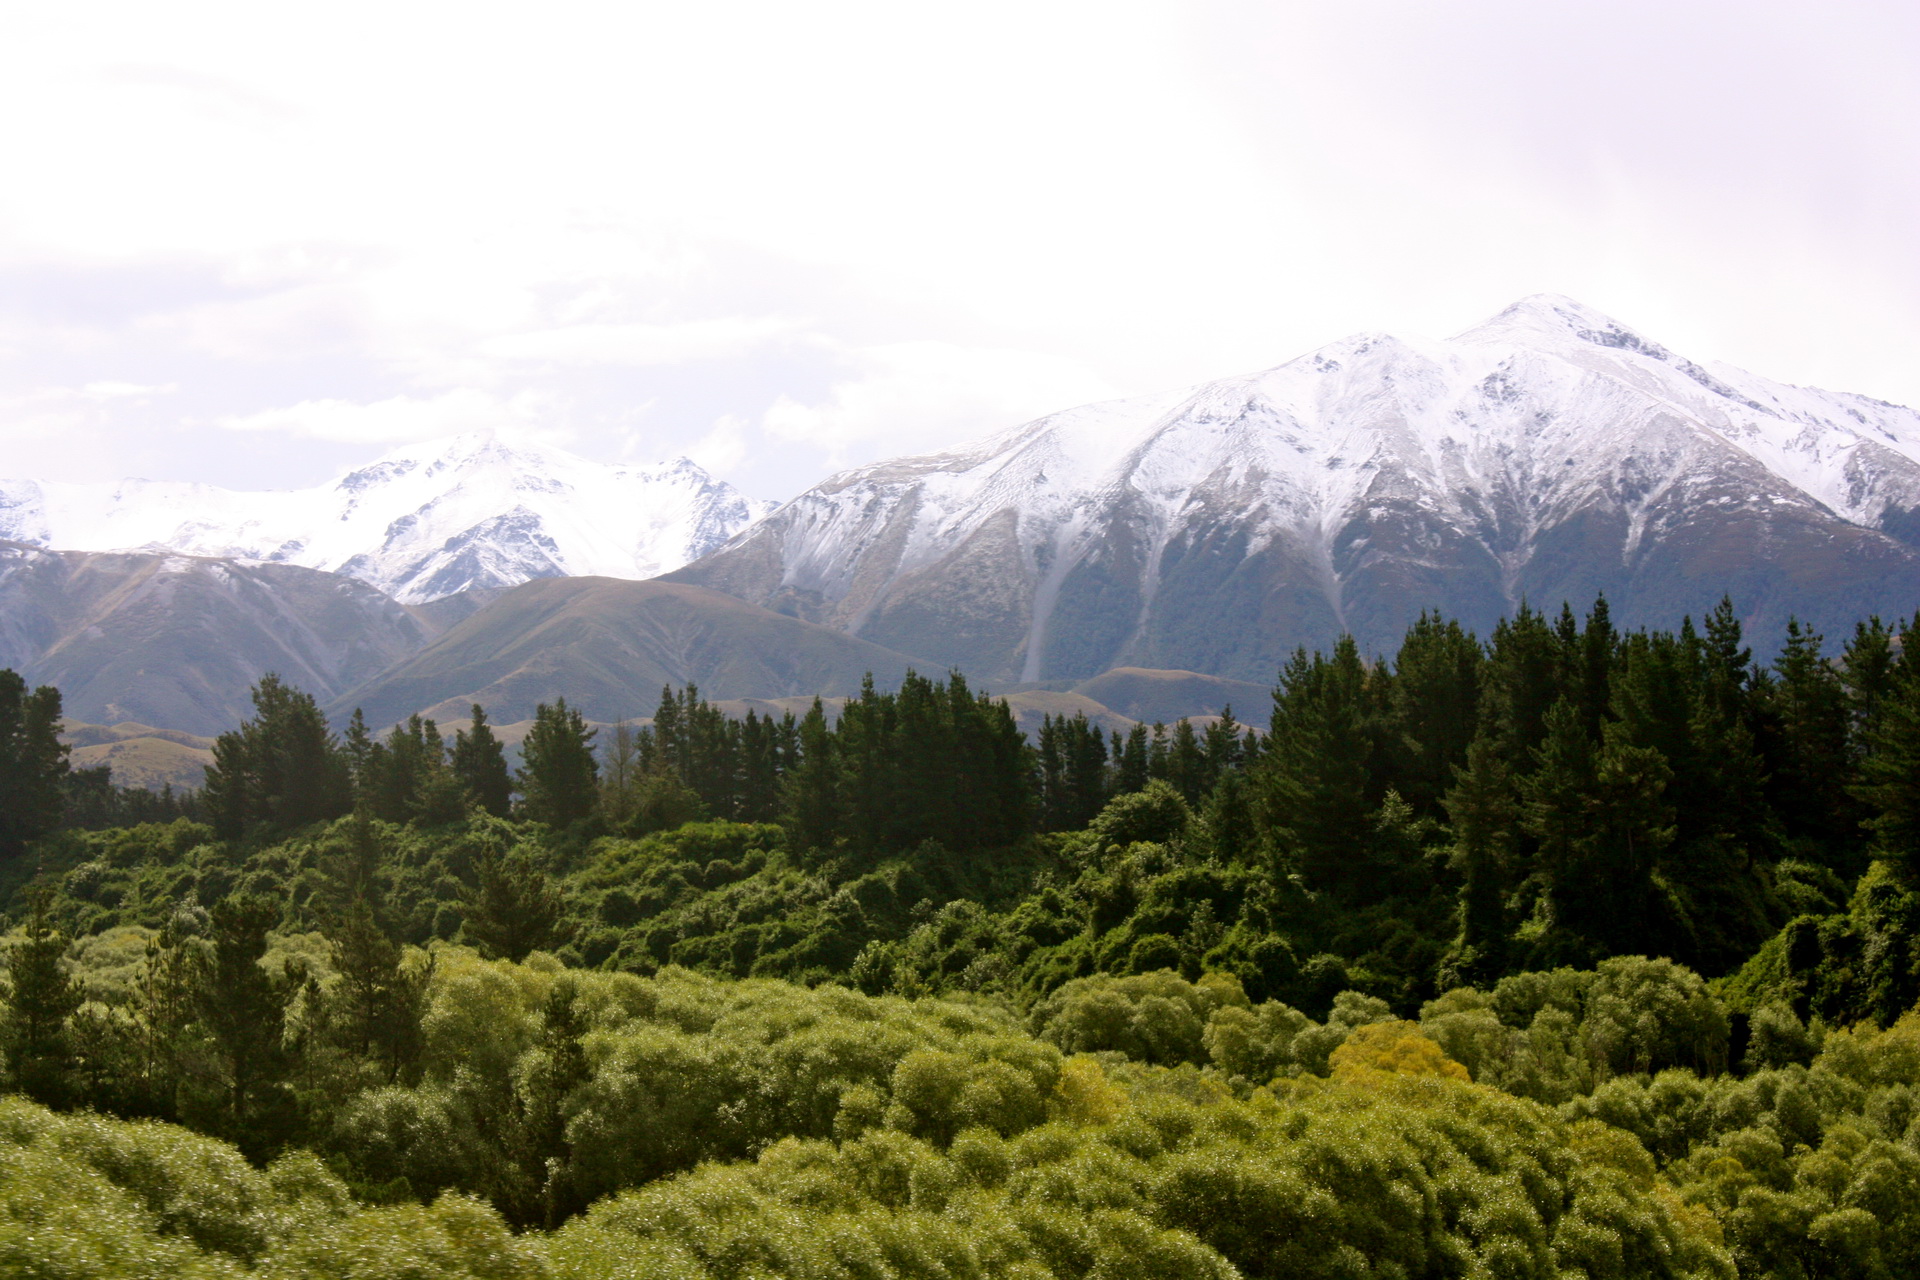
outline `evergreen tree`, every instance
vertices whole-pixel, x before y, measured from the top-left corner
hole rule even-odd
[[[1374,737],[1365,670],[1352,637],[1343,635],[1331,657],[1298,651],[1283,672],[1280,687],[1275,691],[1272,725],[1258,768],[1255,809],[1265,827],[1310,886],[1353,899],[1372,895],[1381,885],[1371,858],[1368,790]]]
[[[503,856],[489,853],[480,861],[475,888],[467,895],[463,934],[489,957],[501,957],[518,962],[535,950],[547,950],[563,942],[570,934],[564,923],[565,901],[562,893],[524,852],[516,852]]]
[[[334,738],[313,698],[267,674],[252,689],[255,718],[216,739],[202,797],[213,825],[224,838],[236,839],[251,831],[283,832],[344,815],[352,806],[352,761]]]
[[[1865,750],[1852,791],[1869,809],[1874,853],[1896,866],[1909,885],[1920,884],[1920,655],[1913,655],[1915,638],[1920,638],[1920,614],[1905,629],[1900,660],[1888,664],[1888,672],[1876,695],[1863,737]]]
[[[196,1019],[215,1045],[224,1095],[222,1125],[230,1139],[255,1156],[279,1146],[291,1121],[291,1098],[283,1085],[291,1064],[284,1040],[285,1012],[305,975],[274,977],[259,963],[267,949],[269,932],[280,922],[280,911],[270,902],[260,897],[228,896],[209,909],[210,947],[197,966],[193,991]]]
[[[553,705],[539,704],[534,722],[522,746],[522,765],[518,779],[524,816],[557,827],[564,827],[593,815],[598,805],[598,765],[591,746],[596,731],[588,729],[580,712],[559,699]]]
[[[1516,614],[1495,626],[1482,674],[1481,711],[1483,723],[1504,763],[1518,775],[1531,771],[1535,764],[1534,749],[1546,736],[1545,716],[1562,695],[1563,645],[1545,619],[1523,602]],[[1588,717],[1581,715],[1582,729],[1588,728]]]
[[[1515,842],[1519,814],[1512,779],[1491,738],[1482,736],[1470,743],[1464,765],[1456,768],[1456,784],[1444,798],[1453,837],[1450,865],[1462,881],[1458,897],[1458,933],[1447,963],[1458,984],[1474,984],[1504,973],[1509,926],[1505,906],[1516,853]]]
[[[49,891],[35,891],[21,939],[7,952],[8,1003],[0,1032],[12,1086],[45,1105],[62,1107],[70,1100],[75,1063],[69,1020],[82,1003],[82,994],[65,970],[64,959],[70,939],[52,925],[49,915]]]
[[[12,669],[0,669],[0,864],[19,856],[28,844],[53,830],[60,822],[65,802],[64,781],[69,770],[67,747],[58,741],[61,721],[61,697],[56,687],[42,686],[29,693],[23,679]]]
[[[1211,789],[1214,776],[1209,766],[1206,752],[1190,721],[1182,717],[1174,727],[1166,754],[1165,777],[1190,805],[1200,805]]]
[[[785,819],[797,848],[831,850],[841,827],[842,801],[840,783],[842,768],[838,755],[838,739],[827,722],[822,702],[817,696],[798,726],[799,748],[798,761],[785,778]]]
[[[502,745],[493,734],[484,709],[478,703],[471,707],[471,729],[456,731],[451,763],[452,771],[484,812],[499,817],[505,817],[510,811],[512,782]]]
[[[1144,723],[1135,723],[1123,740],[1116,732],[1113,755],[1115,767],[1114,794],[1126,794],[1142,790],[1151,778],[1149,763],[1149,729]]]
[[[1478,723],[1481,650],[1475,638],[1453,621],[1423,612],[1405,636],[1396,660],[1390,691],[1390,737],[1387,753],[1394,770],[1394,786],[1418,814],[1434,815],[1452,782],[1454,769],[1464,761]]]
[[[1757,692],[1763,715],[1762,756],[1767,777],[1766,800],[1780,821],[1784,836],[1799,856],[1826,863],[1851,877],[1864,870],[1862,828],[1866,813],[1846,788],[1853,769],[1854,748],[1850,741],[1847,692],[1835,667],[1822,656],[1822,636],[1789,619],[1784,648],[1775,663],[1772,679],[1761,684]]]

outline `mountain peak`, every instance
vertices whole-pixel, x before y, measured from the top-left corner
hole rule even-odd
[[[1671,359],[1671,353],[1658,343],[1639,334],[1608,315],[1563,294],[1539,293],[1519,299],[1491,319],[1457,336],[1456,341],[1470,341],[1478,337],[1495,337],[1510,340],[1520,333],[1536,338],[1571,338],[1596,345],[1632,351],[1664,361]]]

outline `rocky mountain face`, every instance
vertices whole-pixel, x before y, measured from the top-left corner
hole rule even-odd
[[[1323,646],[1348,630],[1370,651],[1389,651],[1421,609],[1438,609],[1484,632],[1524,600],[1550,611],[1606,593],[1620,622],[1670,624],[1728,595],[1768,644],[1790,613],[1833,635],[1867,613],[1901,614],[1920,604],[1920,413],[1864,397],[1779,384],[1726,366],[1697,364],[1566,298],[1538,296],[1445,343],[1356,335],[1264,372],[1164,395],[1071,409],[949,453],[891,460],[835,475],[669,579],[702,585],[992,680],[1072,680],[1122,666],[1185,670],[1266,683],[1296,645]]]
[[[342,572],[410,605],[468,592],[493,592],[536,578],[585,575],[648,578],[685,564],[722,544],[773,506],[746,497],[686,459],[642,467],[606,466],[558,449],[528,444],[511,445],[484,431],[396,450],[328,485],[292,492],[240,492],[204,485],[136,480],[94,485],[0,479],[0,538],[61,550],[147,550],[284,563]]]
[[[55,551],[0,541],[0,667],[17,669],[31,684],[54,684],[62,690],[66,714],[77,720],[109,725],[132,721],[200,735],[217,735],[252,714],[248,690],[269,671],[325,700],[358,685],[421,648],[431,630],[401,605],[353,578],[291,565],[247,563],[179,555]]]

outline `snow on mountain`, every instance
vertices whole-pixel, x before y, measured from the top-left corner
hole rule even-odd
[[[603,465],[553,447],[509,443],[485,431],[399,448],[330,484],[291,492],[239,492],[198,484],[129,480],[114,484],[73,484],[0,479],[0,538],[65,550],[156,550],[294,564],[350,574],[405,603],[421,603],[476,588],[501,588],[539,577],[593,575],[635,579],[654,577],[711,551],[774,505],[748,498],[686,459],[639,467]]]
[[[1697,365],[1570,299],[1537,295],[1447,342],[1359,334],[1260,373],[1161,395],[1071,409],[949,453],[891,460],[832,476],[714,554],[672,575],[999,679],[1052,680],[1130,664],[1267,680],[1295,644],[1324,644],[1345,629],[1374,649],[1389,648],[1420,609],[1435,606],[1484,630],[1524,599],[1552,610],[1606,591],[1618,616],[1665,625],[1730,593],[1754,625],[1778,626],[1790,611],[1832,629],[1871,609],[1899,613],[1920,601],[1920,413],[1864,397],[1785,385],[1721,365]]]

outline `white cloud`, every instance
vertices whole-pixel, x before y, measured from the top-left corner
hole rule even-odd
[[[667,365],[748,353],[760,345],[794,335],[801,329],[797,322],[773,317],[739,317],[668,324],[585,324],[504,335],[483,342],[480,349],[484,354],[509,360],[522,360],[564,365]]]
[[[711,473],[724,473],[738,466],[748,456],[749,444],[746,421],[734,415],[722,415],[701,438],[684,451],[687,457]]]
[[[373,444],[407,443],[477,430],[498,430],[520,434],[557,435],[540,429],[543,406],[538,397],[525,395],[509,399],[482,392],[462,389],[431,397],[399,396],[369,403],[329,399],[303,401],[294,405],[217,419],[217,425],[232,431],[281,433],[324,440]]]
[[[861,372],[834,385],[825,400],[808,405],[783,396],[765,413],[764,424],[770,435],[823,448],[836,465],[858,455],[916,452],[942,448],[1064,408],[1120,394],[1112,385],[1076,363],[1025,351],[973,348],[938,342],[907,342],[868,347],[848,354]]]

